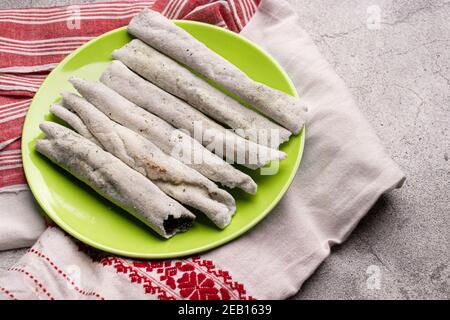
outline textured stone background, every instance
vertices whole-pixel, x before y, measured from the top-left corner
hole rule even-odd
[[[438,0],[289,0],[297,10],[305,28],[337,71],[345,80],[365,115],[371,122],[393,157],[407,173],[407,181],[403,188],[382,197],[345,243],[334,248],[332,254],[305,284],[295,299],[450,299],[450,69],[450,2]],[[6,8],[88,2],[81,0],[1,0],[0,7]],[[23,250],[0,252],[0,269],[9,267],[23,254]]]

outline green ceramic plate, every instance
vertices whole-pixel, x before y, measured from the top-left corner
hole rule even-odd
[[[168,240],[164,240],[144,225],[119,208],[99,196],[87,186],[53,164],[35,151],[35,141],[42,136],[38,126],[44,119],[58,121],[49,112],[49,106],[58,100],[61,91],[75,91],[67,81],[71,75],[94,80],[98,79],[110,61],[112,51],[123,46],[131,39],[124,27],[105,34],[85,44],[62,61],[47,78],[34,98],[25,121],[22,140],[23,164],[28,182],[33,193],[40,205],[50,218],[71,235],[89,245],[108,252],[126,256],[144,258],[167,258],[193,254],[219,246],[241,235],[262,220],[278,202],[287,190],[300,164],[304,141],[304,133],[294,137],[280,148],[288,154],[287,159],[281,162],[278,173],[270,176],[260,176],[259,171],[251,174],[258,185],[258,193],[253,196],[237,191],[232,191],[237,203],[237,211],[230,225],[224,230],[220,230],[200,215],[193,227],[187,232],[179,234]],[[176,21],[178,25],[240,68],[252,78],[289,94],[296,95],[295,89],[285,72],[271,57],[252,43],[233,33],[220,28],[200,23],[184,21]]]

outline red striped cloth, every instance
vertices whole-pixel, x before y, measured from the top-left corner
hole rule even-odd
[[[23,123],[31,99],[49,72],[69,53],[91,39],[110,30],[126,25],[130,19],[144,8],[149,7],[164,14],[167,18],[193,20],[205,22],[226,28],[239,33],[255,12],[261,0],[151,0],[147,1],[123,1],[105,2],[47,8],[0,9],[0,176],[0,192],[13,189],[17,190],[26,185],[20,154],[20,140]]]

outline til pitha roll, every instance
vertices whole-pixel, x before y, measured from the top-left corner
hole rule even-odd
[[[104,114],[80,96],[70,93],[63,93],[62,106],[80,120],[95,138],[100,142],[104,149],[114,155],[136,171],[146,176],[164,192],[182,204],[199,210],[220,228],[226,227],[230,222],[236,208],[234,198],[227,192],[217,187],[217,185],[196,171],[164,153],[160,149],[147,139],[131,130],[111,120]]]
[[[105,85],[99,82],[84,80],[73,76],[70,81],[80,94],[93,105],[114,121],[143,136],[157,146],[165,153],[180,160],[188,166],[197,171],[211,180],[231,188],[239,188],[247,192],[252,193],[256,192],[257,186],[251,177],[233,167],[222,159],[210,152],[198,142],[182,131],[175,129],[172,125],[129,101]]]
[[[222,126],[185,102],[147,81],[129,69],[121,61],[113,61],[104,72],[101,77],[100,81],[130,101],[168,122],[176,128],[187,130],[191,136],[216,154],[229,162],[241,164],[252,169],[258,169],[273,161],[283,160],[286,156],[285,152],[247,140]]]
[[[190,68],[198,72],[207,78],[238,96],[253,107],[293,133],[299,133],[305,122],[307,108],[299,99],[251,79],[244,72],[197,40],[187,32],[157,12],[146,9],[132,19],[128,27],[129,33],[161,52]]]
[[[113,57],[123,63],[133,71],[162,89],[180,98],[206,115],[227,126],[234,130],[238,135],[263,145],[275,148],[289,139],[291,132],[255,111],[244,106],[203,79],[199,77],[172,59],[154,49],[137,38],[121,48],[113,52]]]
[[[37,151],[84,182],[101,195],[122,208],[150,227],[164,238],[169,238],[179,232],[187,230],[191,225],[195,218],[192,213],[167,195],[148,179],[128,166],[120,160],[85,138],[71,130],[56,123],[50,122],[44,122],[39,126],[45,134],[44,138],[37,141],[36,146]]]
[[[95,138],[77,115],[60,105],[56,104],[50,107],[50,112],[65,122],[70,126],[78,133],[89,140],[97,145],[101,146],[100,142]]]

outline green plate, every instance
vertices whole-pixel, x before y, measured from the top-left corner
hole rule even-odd
[[[280,148],[288,154],[287,159],[281,162],[277,175],[261,176],[258,171],[250,173],[258,185],[258,193],[252,196],[238,191],[231,191],[237,202],[237,211],[230,225],[221,231],[200,215],[192,228],[187,232],[178,234],[168,240],[164,240],[147,227],[119,208],[99,196],[86,185],[53,164],[35,151],[35,141],[43,135],[38,126],[44,120],[58,121],[49,112],[50,105],[60,99],[60,91],[75,91],[68,82],[69,76],[74,75],[87,79],[97,80],[111,59],[111,52],[132,40],[124,27],[107,33],[93,40],[79,48],[62,61],[47,78],[34,97],[25,121],[22,139],[23,164],[30,188],[39,204],[52,220],[71,235],[85,243],[102,250],[124,256],[144,258],[165,258],[182,256],[196,253],[217,247],[241,235],[262,220],[278,202],[287,190],[295,175],[300,163],[304,142],[304,131],[291,139]],[[276,61],[252,43],[236,34],[223,29],[202,23],[183,21],[174,22],[186,30],[209,47],[233,63],[254,79],[292,95],[297,95],[295,89],[288,77]]]

